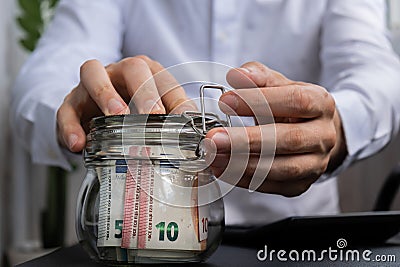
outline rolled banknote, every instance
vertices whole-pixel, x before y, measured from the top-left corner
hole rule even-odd
[[[99,167],[97,171],[100,181],[100,202],[99,206],[98,247],[117,247],[128,249],[128,255],[130,249],[145,250],[171,250],[202,251],[206,249],[209,214],[209,206],[197,206],[199,196],[198,187],[198,174],[180,170],[176,164],[173,165],[165,161],[139,160],[128,160],[127,162],[121,161],[115,161],[115,165],[110,164],[106,167]],[[170,205],[161,200],[169,197],[178,198],[178,203],[191,203],[186,207],[182,207]],[[151,147],[132,147],[130,153],[140,155],[151,153]],[[192,187],[191,194],[186,194],[187,190],[180,191],[180,188]]]

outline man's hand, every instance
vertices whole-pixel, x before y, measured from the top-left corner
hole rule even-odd
[[[336,109],[333,97],[323,88],[317,85],[293,81],[257,62],[250,62],[237,69],[231,70],[226,77],[232,87],[237,89],[223,94],[220,99],[220,107],[222,111],[230,115],[249,116],[269,114],[265,108],[266,104],[260,102],[267,100],[276,123],[275,127],[271,124],[259,125],[242,129],[238,128],[219,128],[211,130],[206,136],[214,142],[216,151],[211,166],[216,176],[229,182],[235,175],[244,173],[236,186],[248,188],[255,172],[259,176],[263,173],[262,182],[257,191],[268,193],[280,194],[286,196],[297,196],[303,193],[326,171],[332,171],[342,162],[347,152],[339,115]],[[271,135],[275,130],[276,146],[275,157],[271,166],[271,154],[262,153],[263,147],[271,147]],[[241,164],[241,152],[245,153],[249,151],[246,163]],[[231,159],[239,164],[228,164]],[[239,170],[244,166],[245,171]]]
[[[105,115],[128,114],[132,112],[143,114],[180,113],[185,110],[196,110],[195,105],[189,101],[183,88],[179,86],[176,80],[157,62],[152,60],[145,56],[139,56],[124,59],[119,62],[105,67],[97,60],[91,60],[86,62],[81,66],[80,73],[80,82],[65,99],[57,113],[57,123],[58,139],[61,145],[73,152],[79,152],[84,148],[86,141],[86,134],[88,123],[93,117]],[[132,100],[135,110],[130,110],[127,104]]]

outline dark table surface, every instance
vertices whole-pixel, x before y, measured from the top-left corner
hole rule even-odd
[[[216,251],[205,263],[195,264],[180,264],[180,266],[227,266],[231,267],[240,266],[400,266],[400,239],[393,238],[387,242],[388,238],[395,236],[400,230],[400,212],[391,213],[372,213],[334,216],[289,218],[277,223],[254,229],[226,228],[223,238],[223,242]],[[19,267],[37,267],[58,266],[62,267],[73,266],[83,266],[92,267],[104,265],[91,261],[80,245],[76,245],[68,248],[62,248],[50,254],[19,265]],[[262,258],[266,247],[268,256],[273,255],[272,260],[268,259],[264,261],[258,260],[257,253]],[[290,254],[295,257],[297,252],[301,256],[305,252],[305,259],[300,261],[290,260]],[[320,261],[310,261],[307,256],[310,251],[315,251],[316,258]],[[288,259],[285,263],[278,258],[279,251],[283,251],[282,257]],[[369,262],[363,259],[363,252],[369,258]],[[359,255],[359,260],[353,260],[354,255]],[[329,258],[329,249],[334,250]],[[332,260],[335,254],[338,258]],[[377,261],[380,259],[386,259],[386,261]]]
[[[202,266],[206,267],[223,266],[235,267],[250,266],[400,266],[400,246],[387,246],[368,248],[372,253],[369,258],[374,259],[376,255],[388,257],[395,257],[396,262],[378,262],[374,260],[370,262],[365,262],[361,257],[360,261],[352,261],[350,255],[347,262],[344,255],[342,261],[338,260],[334,261],[330,260],[326,253],[323,261],[314,262],[306,261],[295,262],[293,261],[281,262],[275,257],[274,262],[266,261],[262,261],[258,260],[257,255],[259,249],[253,248],[240,247],[231,245],[222,244],[207,262],[198,264],[181,264],[178,266]],[[79,266],[91,267],[104,266],[91,260],[79,244],[74,246],[60,249],[50,254],[19,265],[17,267],[42,267],[53,266],[66,267],[72,266],[81,267]],[[365,249],[358,248],[360,258]]]

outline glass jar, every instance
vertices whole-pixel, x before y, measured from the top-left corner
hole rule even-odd
[[[226,125],[216,115],[192,113],[180,115],[123,115],[99,117],[91,121],[84,157],[87,173],[78,196],[76,223],[76,228],[78,239],[93,260],[112,265],[124,265],[136,263],[196,262],[204,261],[214,252],[220,243],[224,226],[224,209],[220,190],[215,178],[205,163],[202,142],[205,130]]]

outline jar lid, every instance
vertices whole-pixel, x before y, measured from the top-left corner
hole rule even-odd
[[[227,122],[220,120],[217,115],[208,112],[204,117],[198,112],[190,112],[179,115],[154,114],[122,115],[105,116],[94,118],[90,123],[90,131],[87,137],[87,143],[85,151],[85,162],[87,163],[98,160],[118,158],[133,159],[143,158],[145,155],[132,153],[133,150],[138,151],[142,151],[145,147],[149,152],[145,156],[149,159],[196,160],[201,156],[199,152],[199,144],[206,134],[203,130],[203,123],[207,131],[215,127],[227,126]]]

